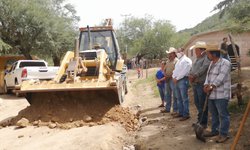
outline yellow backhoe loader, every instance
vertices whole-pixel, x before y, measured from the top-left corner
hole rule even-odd
[[[103,97],[106,100],[116,104],[120,104],[124,101],[124,97],[126,92],[126,67],[123,60],[120,55],[120,51],[114,30],[111,24],[111,20],[107,20],[107,24],[103,26],[80,28],[80,34],[79,39],[76,40],[76,46],[75,51],[68,51],[62,61],[56,76],[52,81],[24,81],[21,85],[17,86],[15,92],[24,94],[26,98],[31,105],[37,101],[45,100],[51,102],[60,99],[72,101],[84,99],[88,99],[93,96]]]

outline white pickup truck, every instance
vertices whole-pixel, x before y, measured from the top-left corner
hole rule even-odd
[[[37,80],[50,80],[54,78],[59,68],[60,67],[48,67],[48,63],[43,60],[19,60],[12,64],[11,68],[8,70],[6,70],[4,78],[4,87],[5,93],[7,93],[12,89],[14,89],[15,85],[18,85],[22,83],[22,81],[27,80],[32,80],[30,79]]]

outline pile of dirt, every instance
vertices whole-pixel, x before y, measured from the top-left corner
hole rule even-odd
[[[40,126],[47,126],[51,128],[58,128],[67,129],[84,126],[92,126],[104,124],[111,122],[118,122],[122,124],[127,131],[136,130],[138,127],[138,117],[134,114],[127,108],[124,108],[117,104],[114,96],[117,94],[100,91],[98,92],[94,92],[89,91],[88,93],[76,92],[65,92],[43,93],[37,93],[30,96],[32,98],[31,105],[24,109],[19,112],[17,116],[10,121],[10,125],[17,125],[17,122],[24,118],[29,121],[29,125]]]

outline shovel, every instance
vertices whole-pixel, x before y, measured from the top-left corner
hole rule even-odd
[[[202,141],[205,142],[206,142],[206,138],[204,136],[204,128],[201,124],[201,121],[202,119],[207,106],[208,100],[208,98],[210,94],[207,94],[204,106],[203,107],[202,117],[201,118],[199,122],[195,124],[191,125],[195,128],[194,129],[196,136],[197,139]]]

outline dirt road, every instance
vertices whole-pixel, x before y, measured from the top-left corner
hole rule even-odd
[[[28,126],[25,128],[18,129],[16,126],[5,127],[0,130],[0,150],[12,150],[16,149],[20,150],[35,149],[70,149],[102,149],[106,150],[111,149],[120,149],[126,144],[125,140],[129,139],[127,136],[128,134],[124,128],[118,123],[108,123],[108,124],[96,126],[88,127],[90,126],[85,126],[77,128],[73,128],[69,130],[59,129],[51,129],[47,127],[40,127]],[[17,115],[19,111],[27,107],[29,105],[24,98],[18,98],[11,96],[1,95],[0,114],[0,121]]]
[[[152,85],[145,81],[145,73],[143,79],[137,79],[136,71],[130,70],[128,73],[128,80],[129,92],[123,105],[123,107],[128,107],[131,111],[136,112],[140,109],[140,119],[141,127],[136,131],[126,131],[121,122],[110,122],[101,125],[85,126],[73,128],[67,130],[58,128],[54,129],[51,129],[45,126],[38,127],[34,126],[28,126],[24,128],[16,128],[16,126],[11,126],[0,128],[0,150],[9,150],[16,149],[20,150],[35,149],[63,149],[67,150],[76,149],[83,149],[108,150],[112,149],[117,150],[121,149],[128,150],[138,149],[147,150],[149,149],[154,150],[177,149],[177,150],[188,149],[198,150],[203,149],[228,149],[234,138],[230,138],[225,144],[216,144],[213,139],[209,139],[207,143],[203,143],[197,140],[191,126],[196,120],[196,111],[191,97],[190,106],[191,119],[181,123],[179,120],[172,118],[170,114],[165,114],[159,113],[160,109],[157,107],[160,103],[159,97],[154,96],[154,92]],[[0,121],[4,120],[17,115],[19,111],[24,109],[30,105],[27,102],[24,98],[17,98],[14,96],[0,95]],[[231,116],[232,123],[230,131],[232,137],[235,135],[241,118],[234,115]],[[249,130],[245,131],[243,141],[249,140],[249,135]],[[243,142],[240,149],[246,149],[250,146]],[[150,69],[148,73],[150,75],[155,73],[155,69]],[[249,116],[248,119],[248,124],[245,126],[249,125]]]

